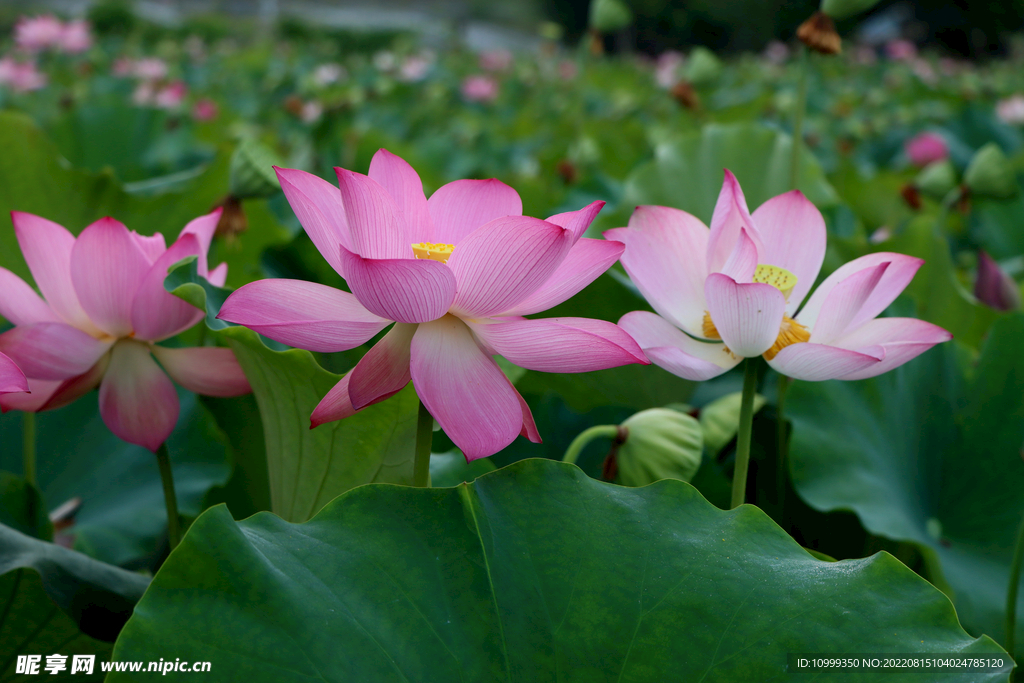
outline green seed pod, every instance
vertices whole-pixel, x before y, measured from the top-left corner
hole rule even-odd
[[[822,0],[820,10],[824,13],[835,19],[840,20],[860,14],[866,11],[878,3],[880,0]]]
[[[703,432],[705,445],[710,456],[714,456],[737,435],[742,398],[740,391],[719,398],[705,406],[700,413],[700,422]],[[759,394],[754,396],[753,413],[757,413],[766,404],[766,399]]]
[[[280,163],[275,153],[255,139],[244,139],[234,151],[230,164],[229,189],[231,196],[238,199],[259,198],[269,197],[279,191],[280,186],[272,166]]]
[[[941,200],[952,190],[957,186],[957,175],[954,165],[947,159],[931,162],[921,170],[914,182],[915,186],[923,193],[937,200]]]
[[[589,12],[589,25],[591,29],[603,34],[611,33],[625,28],[633,22],[633,15],[629,7],[620,0],[592,0]]]
[[[691,51],[686,71],[686,80],[695,85],[705,85],[717,80],[722,70],[722,63],[714,53],[703,47],[696,47]]]
[[[1011,164],[1002,151],[996,143],[988,143],[976,152],[964,174],[964,183],[972,193],[976,195],[1003,199],[1010,198],[1017,194],[1019,187]]]
[[[659,480],[670,478],[689,482],[697,472],[701,463],[703,442],[701,426],[692,416],[667,408],[652,408],[635,414],[620,425],[627,430],[626,437],[616,455],[619,482],[627,486],[644,486]]]

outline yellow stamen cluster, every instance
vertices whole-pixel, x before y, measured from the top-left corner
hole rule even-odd
[[[780,290],[787,300],[796,284],[797,284],[797,277],[791,272],[785,269],[775,266],[763,264],[758,264],[753,277],[753,282],[768,284]]]
[[[442,263],[446,263],[455,248],[454,244],[420,242],[412,245],[415,258],[420,259],[427,259],[437,261]]]
[[[792,344],[799,343],[808,342],[810,338],[810,333],[806,327],[788,316],[784,315],[779,334],[774,344],[763,354],[766,360],[771,360],[784,348]]]

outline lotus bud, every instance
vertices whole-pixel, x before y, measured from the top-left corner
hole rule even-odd
[[[944,139],[935,133],[924,132],[908,140],[905,145],[905,151],[912,164],[919,167],[924,167],[931,163],[942,160],[947,158],[949,154],[948,147]]]
[[[1021,293],[1017,283],[983,250],[978,252],[977,278],[975,284],[974,293],[978,300],[997,310],[1004,311],[1019,310],[1022,306]]]
[[[714,456],[732,440],[737,435],[742,398],[742,392],[736,392],[719,398],[705,406],[700,413],[700,423],[704,437],[704,443],[710,456]],[[757,413],[766,404],[766,399],[758,394],[754,396],[753,413]]]
[[[639,412],[624,421],[620,427],[625,437],[618,449],[616,456],[619,482],[627,486],[643,486],[662,479],[678,479],[689,483],[701,465],[703,441],[700,423],[688,414],[667,408],[654,408]]]
[[[722,70],[722,63],[713,52],[703,47],[695,47],[689,55],[689,59],[686,69],[686,80],[690,83],[697,86],[709,84],[717,80]]]
[[[589,13],[589,25],[591,29],[603,34],[611,33],[625,28],[633,22],[633,15],[629,7],[620,0],[592,0]]]
[[[957,186],[957,175],[953,164],[947,159],[930,163],[921,170],[914,182],[914,186],[922,193],[937,200],[941,200]]]
[[[880,0],[822,0],[820,8],[822,12],[835,19],[840,20],[860,14],[866,11],[878,3]]]
[[[823,54],[833,55],[841,53],[841,40],[831,17],[820,11],[814,14],[797,28],[797,37],[811,49]]]
[[[1010,198],[1016,195],[1018,191],[1018,184],[1011,164],[997,144],[989,143],[976,152],[964,174],[964,183],[971,192],[977,195],[1003,199]]]
[[[270,197],[281,189],[273,169],[274,165],[280,163],[273,151],[254,139],[244,139],[236,149],[231,157],[229,186],[231,196],[237,199],[260,198]]]

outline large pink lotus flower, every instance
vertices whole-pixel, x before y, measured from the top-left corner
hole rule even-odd
[[[919,259],[895,253],[870,254],[847,263],[830,275],[797,313],[818,275],[826,249],[826,228],[820,212],[797,190],[769,199],[751,215],[736,178],[728,170],[709,230],[698,218],[677,209],[654,206],[638,206],[626,227],[604,232],[606,238],[626,244],[621,260],[628,274],[658,315],[640,310],[625,314],[619,324],[635,338],[651,361],[676,375],[698,382],[722,374],[745,358],[761,355],[780,373],[801,380],[859,379],[878,375],[902,364],[936,344],[951,339],[950,333],[932,324],[909,318],[875,318],[902,292],[923,262]]]
[[[52,15],[43,15],[35,17],[21,17],[15,26],[15,42],[18,47],[29,52],[35,52],[58,46],[62,39],[64,31],[64,25],[59,19]]]
[[[24,393],[29,391],[27,380],[24,374],[14,361],[2,353],[0,353],[0,394],[20,393]]]
[[[346,417],[401,390],[411,379],[423,404],[469,460],[493,455],[521,434],[537,443],[540,439],[528,406],[491,357],[496,353],[525,368],[546,372],[582,372],[647,361],[634,341],[614,323],[582,318],[527,319],[522,316],[543,311],[571,297],[604,272],[622,254],[622,244],[580,237],[604,204],[598,201],[581,210],[550,217],[547,221],[524,216],[517,191],[496,180],[458,180],[441,187],[427,201],[419,176],[407,162],[382,149],[374,156],[367,176],[337,168],[340,190],[316,176],[297,170],[277,169],[282,189],[309,236],[330,265],[347,280],[351,293],[309,282],[281,279],[262,280],[243,286],[228,298],[217,317],[246,326],[284,344],[319,352],[338,352],[363,344],[394,321],[394,326],[323,399],[312,414],[312,426]]]
[[[0,267],[0,314],[16,326],[0,336],[0,350],[10,356],[28,376],[32,395],[5,395],[0,401],[4,409],[43,410],[64,406],[98,385],[101,417],[113,433],[124,440],[155,451],[168,438],[177,420],[180,405],[169,375],[186,389],[211,396],[234,396],[250,392],[249,385],[230,348],[171,348],[155,344],[196,324],[205,314],[163,289],[168,267],[189,256],[197,256],[199,273],[215,285],[223,285],[227,272],[226,263],[208,272],[206,256],[221,210],[187,223],[176,242],[167,248],[162,235],[141,236],[114,219],[104,218],[86,227],[77,239],[61,225],[28,213],[11,213],[21,251],[45,301],[23,279]]]

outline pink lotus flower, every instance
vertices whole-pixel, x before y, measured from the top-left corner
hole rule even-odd
[[[432,66],[433,60],[424,55],[413,55],[404,59],[400,67],[399,72],[400,80],[408,83],[417,82],[423,80]]]
[[[6,395],[0,401],[4,409],[44,410],[68,404],[98,385],[101,417],[113,433],[124,440],[156,451],[174,429],[179,410],[178,397],[168,374],[185,388],[205,395],[234,396],[250,392],[249,384],[229,348],[168,348],[153,343],[173,336],[202,320],[204,313],[165,291],[163,284],[169,266],[189,256],[198,256],[199,273],[213,284],[223,285],[227,272],[226,263],[208,272],[205,258],[220,214],[219,210],[186,224],[177,241],[167,249],[162,235],[140,236],[112,218],[104,218],[86,227],[77,239],[62,226],[32,214],[13,212],[12,218],[22,253],[45,300],[18,276],[0,267],[0,314],[16,327],[0,335],[0,349],[19,365],[29,379],[32,395]]]
[[[1005,123],[1012,125],[1019,125],[1024,124],[1024,95],[1017,93],[1010,97],[998,101],[996,107],[996,114],[999,119]]]
[[[513,55],[508,49],[496,49],[481,53],[479,57],[479,64],[480,68],[486,71],[499,72],[507,71],[513,65]]]
[[[153,103],[157,108],[170,110],[178,108],[182,103],[187,93],[187,87],[183,81],[177,80],[167,85],[158,91],[153,99]]]
[[[470,460],[495,454],[521,434],[538,443],[540,439],[529,408],[490,356],[497,354],[522,367],[544,372],[581,372],[646,361],[635,342],[614,323],[582,318],[526,319],[521,316],[541,312],[569,298],[604,272],[622,254],[622,244],[580,237],[604,203],[543,220],[522,216],[522,202],[514,189],[496,180],[458,180],[442,187],[426,200],[419,176],[407,162],[382,149],[374,157],[367,176],[337,168],[340,190],[317,177],[299,170],[277,169],[282,189],[309,236],[330,265],[346,279],[352,294],[309,282],[280,279],[262,280],[243,286],[228,298],[217,317],[246,326],[284,344],[319,352],[335,352],[357,347],[394,322],[394,326],[323,399],[312,414],[312,426],[342,419],[401,390],[411,379],[423,404]]]
[[[57,45],[58,49],[64,53],[75,54],[81,53],[87,51],[92,45],[92,38],[89,23],[83,20],[74,20],[64,25]]]
[[[17,92],[26,92],[40,89],[46,86],[47,82],[46,74],[39,72],[33,62],[20,63],[10,58],[0,59],[0,86],[8,86]]]
[[[23,393],[29,391],[27,380],[24,374],[14,361],[2,353],[0,353],[0,394]]]
[[[979,250],[978,255],[977,277],[975,282],[974,293],[977,299],[996,310],[1009,311],[1020,309],[1022,305],[1021,291],[1015,280],[998,265],[984,250]]]
[[[35,17],[21,17],[15,27],[15,42],[18,47],[29,52],[36,52],[58,46],[62,40],[64,28],[63,23],[51,14]]]
[[[912,164],[919,167],[924,167],[931,163],[947,158],[949,153],[947,144],[942,137],[934,133],[926,132],[917,135],[905,143],[905,151]]]
[[[490,102],[496,99],[499,93],[499,87],[497,82],[489,76],[477,75],[466,77],[461,86],[462,95],[467,101],[476,102]]]
[[[219,107],[213,100],[206,98],[196,101],[192,108],[192,116],[195,120],[203,122],[210,121],[216,118],[219,114]]]
[[[763,355],[778,373],[802,380],[859,379],[874,376],[901,365],[936,344],[950,339],[952,335],[935,325],[911,318],[875,318],[901,293],[923,261],[896,253],[875,253],[841,266],[818,287],[802,309],[796,313],[817,277],[825,253],[826,231],[821,213],[797,190],[770,199],[750,215],[737,179],[728,171],[713,215],[710,232],[696,217],[676,209],[653,206],[637,207],[627,227],[606,231],[606,238],[623,242],[626,248],[620,262],[658,315],[640,310],[626,314],[618,323],[638,341],[650,361],[683,378],[701,381],[720,375],[747,357]]]
[[[167,63],[161,59],[157,58],[145,58],[131,64],[131,74],[140,79],[147,80],[159,80],[165,78],[168,74],[169,69]]]

